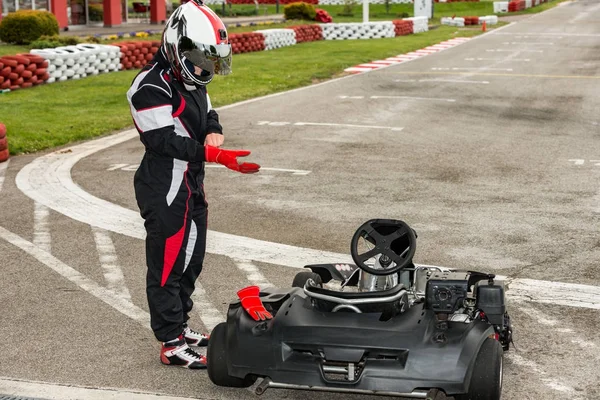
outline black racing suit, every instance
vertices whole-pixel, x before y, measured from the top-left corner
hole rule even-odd
[[[208,95],[204,86],[190,90],[175,78],[163,53],[159,50],[153,60],[146,65],[135,78],[127,94],[133,119],[146,151],[134,179],[135,196],[146,228],[147,294],[151,319],[151,326],[157,339],[164,342],[177,338],[183,332],[183,324],[188,320],[193,304],[191,296],[195,288],[195,282],[201,272],[206,248],[207,216],[207,204],[203,187],[205,154],[204,143],[207,133],[223,133],[216,111],[212,109]]]

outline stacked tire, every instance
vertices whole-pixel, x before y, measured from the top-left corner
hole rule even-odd
[[[6,134],[7,134],[5,125],[1,123],[0,124],[0,162],[8,161],[9,157],[9,151],[7,139]]]
[[[150,61],[151,61],[158,50],[160,46],[160,41],[129,41],[115,44],[120,48],[121,55],[120,58],[120,69],[123,70],[138,69],[142,68]]]
[[[271,50],[283,47],[295,45],[296,43],[295,33],[293,29],[271,29],[267,30],[259,30],[255,32],[264,36],[264,40],[265,50]]]
[[[477,16],[466,16],[468,17],[464,17],[464,21],[465,25],[479,25],[479,17]]]
[[[28,88],[43,83],[49,79],[49,75],[47,70],[48,66],[48,62],[42,57],[30,53],[11,56],[6,56],[0,57],[0,90],[10,89],[12,91],[24,88]]]
[[[494,25],[498,24],[498,16],[494,15],[491,15],[487,16],[481,16],[478,21],[480,25],[483,24],[484,20],[486,23],[486,25]]]
[[[324,40],[323,39],[323,34],[321,26],[317,24],[313,24],[309,25],[305,25],[291,26],[290,29],[293,29],[295,33],[296,43]]]
[[[393,22],[395,29],[395,36],[401,36],[408,35],[413,33],[413,22],[410,20],[395,20],[391,22]]]
[[[56,47],[58,48],[38,49],[31,50],[32,53],[47,60],[49,64],[47,70],[49,77],[46,83],[51,83],[59,81],[74,80],[109,72],[118,71],[120,54],[118,46],[93,44],[79,44],[79,45]]]
[[[342,40],[363,39],[367,39],[391,37],[395,37],[395,25],[390,21],[383,22],[355,23],[334,23],[321,25],[323,32],[323,37],[327,40]]]
[[[429,30],[428,27],[428,18],[425,16],[422,16],[418,17],[404,18],[404,20],[408,20],[412,21],[413,25],[413,33],[417,34],[418,33],[426,32]]]
[[[508,8],[509,12],[513,12],[525,10],[526,6],[526,1],[524,0],[517,0],[509,2]]]
[[[442,17],[441,20],[441,24],[444,25],[460,27],[464,27],[466,24],[466,19],[462,17],[454,17],[456,18],[448,17]]]
[[[250,52],[261,51],[265,49],[265,38],[262,34],[258,33],[251,32],[249,33],[231,34],[229,38],[232,48],[234,54]]]

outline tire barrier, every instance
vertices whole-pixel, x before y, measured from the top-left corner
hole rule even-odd
[[[229,38],[234,54],[250,52],[259,51],[265,50],[265,35],[258,33],[251,32],[249,33],[231,34]]]
[[[409,20],[395,20],[393,21],[392,21],[395,27],[395,36],[401,36],[408,35],[413,33],[413,21]]]
[[[265,50],[270,50],[282,47],[291,46],[296,44],[295,30],[291,29],[271,29],[267,30],[260,30],[254,31],[258,34],[262,34],[264,37],[264,42]]]
[[[316,10],[316,14],[315,19],[317,22],[324,23],[329,23],[333,22],[333,20],[329,13],[325,10],[318,8]]]
[[[512,1],[508,1],[494,2],[494,13],[500,13],[515,12],[538,6],[551,0],[514,0]]]
[[[435,0],[435,3],[446,3],[463,2],[478,2],[481,0]]]
[[[290,29],[293,29],[295,33],[296,43],[307,42],[314,41],[323,40],[323,35],[321,26],[317,24],[311,24],[309,25],[305,25],[291,26]]]
[[[9,156],[9,152],[8,143],[6,135],[6,127],[4,124],[0,123],[0,163],[8,160]]]
[[[323,36],[325,40],[344,40],[361,39],[384,38],[395,37],[395,25],[390,21],[386,21],[382,22],[354,23],[338,23],[322,24]]]
[[[79,45],[64,46],[48,49],[34,49],[30,52],[47,60],[49,65],[47,70],[49,77],[45,83],[52,83],[59,81],[74,80],[103,73],[118,71],[120,54],[119,47],[110,45],[88,44],[77,44]]]
[[[34,54],[20,54],[12,56],[6,56],[0,57],[0,90],[8,90],[12,91],[24,88],[28,88],[43,83],[49,79],[49,75],[47,71],[48,63],[44,58]]]
[[[151,61],[158,50],[160,46],[160,41],[129,41],[125,42],[114,43],[120,49],[119,64],[119,70],[141,69],[150,61]]]
[[[418,17],[404,18],[404,20],[409,20],[413,22],[413,33],[420,33],[429,31],[428,26],[428,18],[425,16],[421,16],[423,17]]]
[[[344,5],[349,1],[347,0],[319,0],[317,4],[320,5]],[[412,4],[414,0],[389,0],[389,4]],[[369,3],[372,4],[385,4],[386,0],[370,0]]]
[[[441,17],[441,24],[444,25],[463,27],[469,25],[480,25],[486,22],[486,25],[496,25],[498,22],[498,17],[494,15],[489,16],[485,16],[457,17],[453,18],[449,17]]]

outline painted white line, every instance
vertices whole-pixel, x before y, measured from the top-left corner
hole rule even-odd
[[[600,309],[600,287],[578,284],[540,281],[529,279],[516,279],[509,282],[510,291],[513,298],[541,303],[577,307],[596,309]]]
[[[436,101],[449,102],[456,102],[456,99],[438,98],[413,97],[411,96],[370,96],[371,99],[398,99],[419,100]]]
[[[470,61],[516,61],[529,62],[532,60],[530,59],[507,59],[489,58],[466,58],[463,60]]]
[[[279,168],[263,167],[261,166],[260,170],[263,171],[290,172],[293,175],[297,175],[304,176],[309,174],[313,171],[305,170],[289,169]],[[205,168],[211,168],[226,169],[226,167],[221,165],[205,165]]]
[[[550,33],[536,32],[534,36],[516,36],[519,37],[530,37],[549,36],[553,37],[554,36],[560,36],[556,38],[558,39],[565,37],[600,37],[600,33],[568,33],[564,32],[558,33]],[[521,33],[502,32],[496,34],[503,35],[512,35],[510,36],[519,35],[524,35]]]
[[[13,396],[20,398],[24,397],[41,398],[48,400],[84,399],[87,400],[192,400],[192,398],[170,396],[158,393],[154,393],[117,388],[91,388],[69,385],[64,385],[34,381],[19,380],[12,378],[0,378],[0,393],[4,395]]]
[[[401,131],[405,128],[401,127],[390,127],[384,126],[362,125],[349,124],[327,123],[301,122],[297,122],[293,125],[300,126],[320,126],[343,127],[353,128],[368,129],[383,129],[395,131]]]
[[[126,285],[123,273],[121,267],[118,263],[118,260],[114,244],[108,231],[92,226],[92,229],[96,246],[104,276],[107,283],[107,288],[112,291],[118,296],[126,300],[131,301],[131,295]]]
[[[525,358],[519,354],[515,352],[508,352],[505,356],[513,363],[518,366],[522,367],[528,371],[536,374],[542,377],[547,376],[547,374],[542,368],[539,364],[531,360]],[[569,386],[562,383],[555,379],[545,378],[541,378],[541,381],[548,387],[552,389],[563,393],[567,392],[568,393],[574,394],[576,393],[575,389]]]
[[[373,68],[354,67],[353,67],[349,67],[351,68],[347,68],[343,71],[350,72],[365,72],[373,70]]]
[[[268,281],[260,271],[257,266],[253,264],[251,260],[233,259],[238,269],[246,274],[246,279],[254,285],[258,285],[261,289],[263,288],[274,287],[274,285]]]
[[[450,83],[471,84],[488,84],[491,82],[487,81],[483,81],[465,80],[461,80],[455,79],[457,80],[449,79],[420,79],[419,82],[439,82]]]
[[[510,45],[555,45],[555,43],[553,42],[504,42],[501,44]]]
[[[378,61],[374,61],[370,64],[381,65],[387,65],[398,64],[398,61],[386,60],[376,60]]]
[[[49,209],[45,206],[36,201],[34,204],[34,222],[33,243],[40,248],[46,252],[51,253],[51,241],[50,230],[48,221],[49,217]]]
[[[457,70],[478,71],[505,71],[509,72],[514,70],[513,69],[507,68],[502,68],[480,67],[443,67],[445,68],[437,67],[433,67],[430,69],[435,70],[445,71],[450,70]]]
[[[212,331],[217,324],[225,321],[224,317],[213,305],[209,300],[205,290],[198,279],[195,284],[195,290],[192,295],[192,299],[194,303],[194,308],[208,331]]]
[[[2,163],[0,163],[0,193],[4,184],[5,176],[10,160],[9,158],[8,160]]]
[[[132,319],[138,322],[143,326],[150,329],[150,319],[149,314],[145,311],[107,289],[102,287],[79,272],[56,258],[52,255],[32,243],[0,226],[0,237],[15,246],[19,248],[80,288]]]
[[[385,66],[381,64],[371,63],[364,63],[366,64],[362,64],[358,65],[358,67],[363,68],[363,67],[370,68],[379,68]]]
[[[395,79],[394,82],[400,82],[404,83],[417,82],[417,80],[415,79]]]
[[[515,53],[520,52],[526,52],[541,53],[545,52],[543,50],[539,50],[523,49],[516,50],[508,49],[486,49],[487,52],[511,52]]]

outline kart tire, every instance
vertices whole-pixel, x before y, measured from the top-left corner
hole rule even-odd
[[[308,280],[308,279],[312,279],[316,283],[318,287],[323,287],[323,283],[322,279],[320,275],[314,272],[310,271],[303,271],[298,273],[297,273],[293,280],[292,287],[296,287],[303,288]]]
[[[207,370],[209,378],[215,385],[227,387],[244,388],[252,386],[255,382],[257,378],[252,376],[241,378],[230,376],[228,372],[226,348],[227,328],[227,324],[225,322],[217,324],[211,333],[207,351]]]
[[[478,353],[475,363],[469,387],[468,394],[455,396],[455,400],[498,400],[501,398],[503,371],[503,354],[502,345],[498,341],[491,338],[487,338],[482,345]]]

